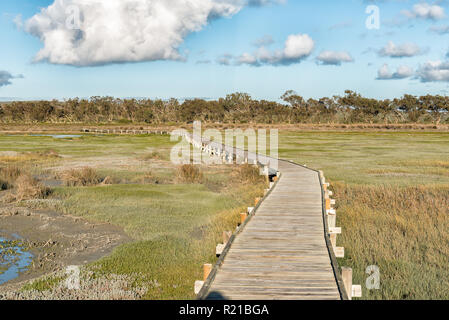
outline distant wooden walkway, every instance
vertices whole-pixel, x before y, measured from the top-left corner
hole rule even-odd
[[[340,300],[342,296],[332,264],[328,244],[325,237],[325,228],[323,216],[323,192],[318,172],[281,159],[278,163],[278,171],[282,174],[275,187],[259,206],[256,213],[245,226],[243,231],[234,239],[221,264],[209,278],[200,294],[200,299],[263,300],[303,300],[307,299],[320,300]],[[261,165],[270,165],[271,158],[246,152],[238,153],[236,149],[210,142],[198,141],[190,136],[193,143],[211,153],[227,157],[244,156],[249,163],[256,161]]]

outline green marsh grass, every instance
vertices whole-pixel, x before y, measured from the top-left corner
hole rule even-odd
[[[65,213],[81,216],[91,221],[106,222],[123,227],[126,233],[133,238],[133,242],[117,248],[112,255],[101,260],[94,265],[96,272],[132,275],[141,274],[148,284],[156,282],[161,285],[156,287],[150,285],[146,298],[151,299],[182,299],[193,298],[193,282],[201,277],[201,267],[203,263],[215,261],[214,252],[215,245],[219,242],[221,233],[226,230],[233,230],[238,223],[238,213],[257,195],[263,190],[263,183],[237,187],[231,192],[217,193],[209,190],[205,185],[197,184],[151,185],[120,185],[74,188],[57,188],[54,195],[63,199]]]
[[[366,132],[281,132],[279,139],[279,153],[281,158],[290,159],[313,168],[322,170],[334,191],[337,202],[337,226],[342,226],[343,234],[337,238],[337,245],[345,247],[346,258],[339,260],[340,266],[353,267],[354,283],[362,285],[364,299],[449,299],[449,268],[447,264],[449,253],[449,237],[446,231],[449,226],[449,133],[408,132]],[[365,283],[369,275],[364,272],[369,265],[377,265],[380,269],[380,290],[367,290]]]
[[[223,231],[234,230],[239,220],[239,213],[245,210],[266,187],[262,179],[250,182],[236,179],[233,172],[236,168],[228,166],[199,167],[202,178],[179,183],[176,176],[178,167],[167,161],[172,147],[176,142],[171,142],[169,136],[148,135],[138,136],[87,136],[77,139],[54,139],[50,137],[20,136],[0,136],[0,151],[24,153],[54,150],[62,157],[40,165],[48,164],[69,167],[71,162],[86,162],[88,166],[90,159],[109,159],[114,157],[138,160],[138,165],[127,165],[120,167],[96,166],[96,176],[109,177],[114,184],[103,185],[75,184],[53,188],[51,199],[58,199],[58,208],[65,213],[82,217],[92,222],[109,223],[122,227],[131,239],[129,243],[117,247],[112,254],[88,266],[96,275],[123,274],[132,277],[139,275],[135,281],[148,287],[146,299],[194,299],[193,285],[195,280],[202,278],[202,264],[216,262],[215,247],[221,240]],[[32,288],[47,289],[54,285],[50,283],[37,282]]]

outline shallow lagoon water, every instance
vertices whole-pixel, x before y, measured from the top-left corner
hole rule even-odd
[[[0,285],[5,283],[18,277],[20,273],[26,270],[32,261],[33,256],[30,252],[25,251],[20,247],[14,247],[15,254],[6,254],[3,256],[3,253],[7,250],[4,248],[0,248],[0,255],[4,258],[0,262]],[[4,244],[8,240],[0,237],[0,244]],[[15,240],[20,239],[17,235],[14,235]]]
[[[52,137],[58,139],[65,139],[74,138],[78,138],[83,137],[80,135],[63,135],[65,134],[59,135],[47,135],[41,134],[43,135],[36,134],[32,134],[29,136],[46,137]]]

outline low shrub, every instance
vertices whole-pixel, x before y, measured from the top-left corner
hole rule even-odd
[[[17,178],[21,175],[21,171],[19,167],[15,166],[7,166],[5,167],[0,167],[0,190],[5,190],[9,189],[13,187]]]
[[[265,181],[265,180],[264,176],[260,174],[260,170],[259,168],[249,164],[238,165],[236,172],[238,178],[241,183],[252,184],[259,183]]]
[[[13,188],[6,198],[8,202],[27,200],[40,199],[44,198],[50,194],[50,189],[44,186],[37,180],[28,174],[21,174],[17,179]]]
[[[80,169],[74,169],[68,170],[60,174],[60,177],[66,186],[93,186],[98,184],[102,182],[101,178],[98,174],[95,169],[87,167]]]
[[[177,176],[178,180],[182,183],[201,183],[203,179],[203,175],[198,167],[194,165],[190,164],[186,164],[181,166],[178,168]]]

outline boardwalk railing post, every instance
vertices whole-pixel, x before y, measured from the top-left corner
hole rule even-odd
[[[217,244],[216,249],[216,255],[217,257],[221,256],[221,255],[223,252],[226,245],[224,244]]]
[[[240,216],[240,224],[243,225],[247,218],[248,214],[246,213],[241,213]]]
[[[323,172],[319,170],[319,173],[324,192],[325,202],[326,217],[328,222],[328,229],[330,242],[335,255],[338,258],[343,258],[345,254],[343,247],[337,247],[337,235],[341,233],[341,228],[336,227],[336,210],[332,208],[332,205],[335,205],[336,201],[330,198],[333,192],[327,189],[331,186],[326,181]],[[352,285],[353,279],[352,280],[353,273],[351,268],[343,267],[341,269],[341,273],[344,289],[346,293],[349,300],[352,300],[353,297],[362,297],[362,289],[360,285]]]
[[[362,289],[361,285],[353,285],[353,273],[352,268],[344,267],[343,266],[341,272],[342,274],[342,278],[347,295],[349,300],[352,300],[352,298],[358,298],[362,297]]]
[[[232,232],[230,231],[224,231],[222,237],[223,235],[223,243],[216,246],[216,255],[217,257],[221,256],[224,250],[232,235]]]
[[[341,269],[343,284],[344,282],[345,289],[349,300],[352,300],[352,270],[351,268],[343,267]]]
[[[331,213],[333,212],[328,212],[327,215],[329,228],[334,228],[336,225],[336,215],[334,214]]]
[[[209,276],[210,272],[211,274],[212,268],[212,264],[204,264],[203,267],[203,281],[205,282]]]
[[[226,245],[230,239],[232,235],[232,232],[230,231],[224,231],[223,234],[223,243]]]
[[[329,229],[329,234],[332,245],[335,252],[337,237],[338,234],[341,234],[341,228],[331,227]]]
[[[341,233],[341,228],[336,228],[336,210],[332,208],[332,204],[335,204],[335,200],[330,199],[329,194],[330,196],[331,192],[328,188],[331,184],[324,182],[326,181],[323,172],[319,170],[320,177],[324,191],[325,203],[326,217],[329,230],[329,237],[334,253],[337,258],[344,258],[344,247],[337,247],[337,235]]]
[[[327,196],[325,200],[326,202],[326,210],[330,210],[331,208],[331,199],[328,197]]]
[[[198,281],[195,281],[194,287],[194,291],[195,295],[198,295],[202,288],[204,284],[204,281],[196,280]]]

